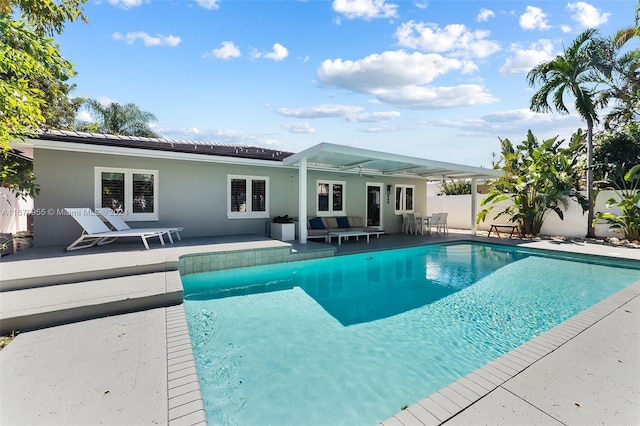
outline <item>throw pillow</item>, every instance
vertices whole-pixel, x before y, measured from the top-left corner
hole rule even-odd
[[[311,229],[317,229],[319,230],[326,229],[322,220],[320,217],[315,217],[317,218],[310,219],[309,222]]]
[[[344,216],[346,217],[337,217],[337,223],[339,228],[349,228],[351,227],[349,222],[348,217]]]

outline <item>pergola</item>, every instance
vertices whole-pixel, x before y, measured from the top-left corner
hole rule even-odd
[[[475,218],[477,214],[476,208],[477,200],[477,179],[494,179],[502,176],[502,171],[484,168],[432,160],[341,145],[326,143],[321,143],[288,157],[283,160],[284,165],[297,166],[299,171],[299,208],[298,215],[302,218],[307,217],[307,170],[310,168],[314,170],[383,176],[403,177],[423,179],[427,181],[440,181],[444,179],[470,179],[472,184],[472,234],[476,233]],[[300,226],[299,233],[299,243],[307,243],[307,230],[305,226]]]

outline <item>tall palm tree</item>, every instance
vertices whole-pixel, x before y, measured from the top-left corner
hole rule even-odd
[[[593,43],[598,34],[596,29],[589,29],[581,33],[564,52],[553,59],[539,64],[528,72],[527,77],[530,88],[540,84],[539,90],[531,97],[530,109],[535,112],[549,112],[553,110],[567,115],[569,111],[564,101],[564,94],[572,95],[575,99],[574,105],[577,112],[587,122],[587,163],[586,178],[587,196],[589,204],[587,237],[595,237],[593,222],[594,215],[593,190],[593,125],[598,122],[595,98],[595,83],[597,83],[597,65],[593,60],[592,49]],[[548,103],[551,96],[552,104]]]
[[[134,136],[149,137],[160,137],[149,127],[149,123],[157,120],[154,114],[142,110],[133,103],[129,103],[122,105],[115,102],[105,105],[94,99],[88,99],[84,102],[86,107],[95,117],[98,123],[81,123],[78,127],[79,130],[90,130],[108,134]]]

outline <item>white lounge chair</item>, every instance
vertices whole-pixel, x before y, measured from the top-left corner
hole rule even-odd
[[[130,228],[128,224],[123,220],[121,216],[116,213],[110,208],[100,208],[95,211],[102,216],[116,231],[124,231],[131,230],[136,231],[161,232],[168,237],[170,242],[174,243],[171,233],[175,233],[178,240],[182,240],[179,232],[183,230],[183,227],[150,228]]]
[[[146,249],[149,249],[147,238],[158,237],[162,245],[164,245],[163,232],[156,230],[134,230],[116,231],[110,230],[104,222],[89,208],[65,208],[66,212],[82,226],[83,230],[82,235],[66,248],[66,251],[70,251],[94,246],[107,244],[112,242],[119,238],[130,237],[140,237]]]

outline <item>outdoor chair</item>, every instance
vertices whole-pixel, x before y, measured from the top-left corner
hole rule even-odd
[[[409,233],[418,234],[418,222],[416,218],[416,215],[412,213],[408,213],[407,216],[407,232]]]
[[[123,220],[121,216],[116,213],[110,208],[102,208],[95,211],[102,216],[116,231],[125,231],[129,230],[136,231],[159,232],[166,235],[171,243],[174,243],[171,233],[175,233],[178,240],[182,240],[179,232],[185,228],[181,227],[150,228],[130,228],[128,224]]]
[[[441,233],[448,233],[448,229],[447,220],[448,213],[444,212],[446,213],[434,213],[431,220],[432,222],[432,227],[433,225],[436,229],[436,233],[440,234]]]
[[[131,237],[140,237],[146,249],[149,249],[147,238],[158,237],[162,245],[164,245],[163,234],[167,233],[159,230],[135,230],[135,229],[120,231],[116,231],[110,230],[104,222],[89,208],[65,208],[65,210],[83,229],[82,235],[67,247],[65,251],[70,251],[94,246],[107,244],[113,242],[118,238]]]

